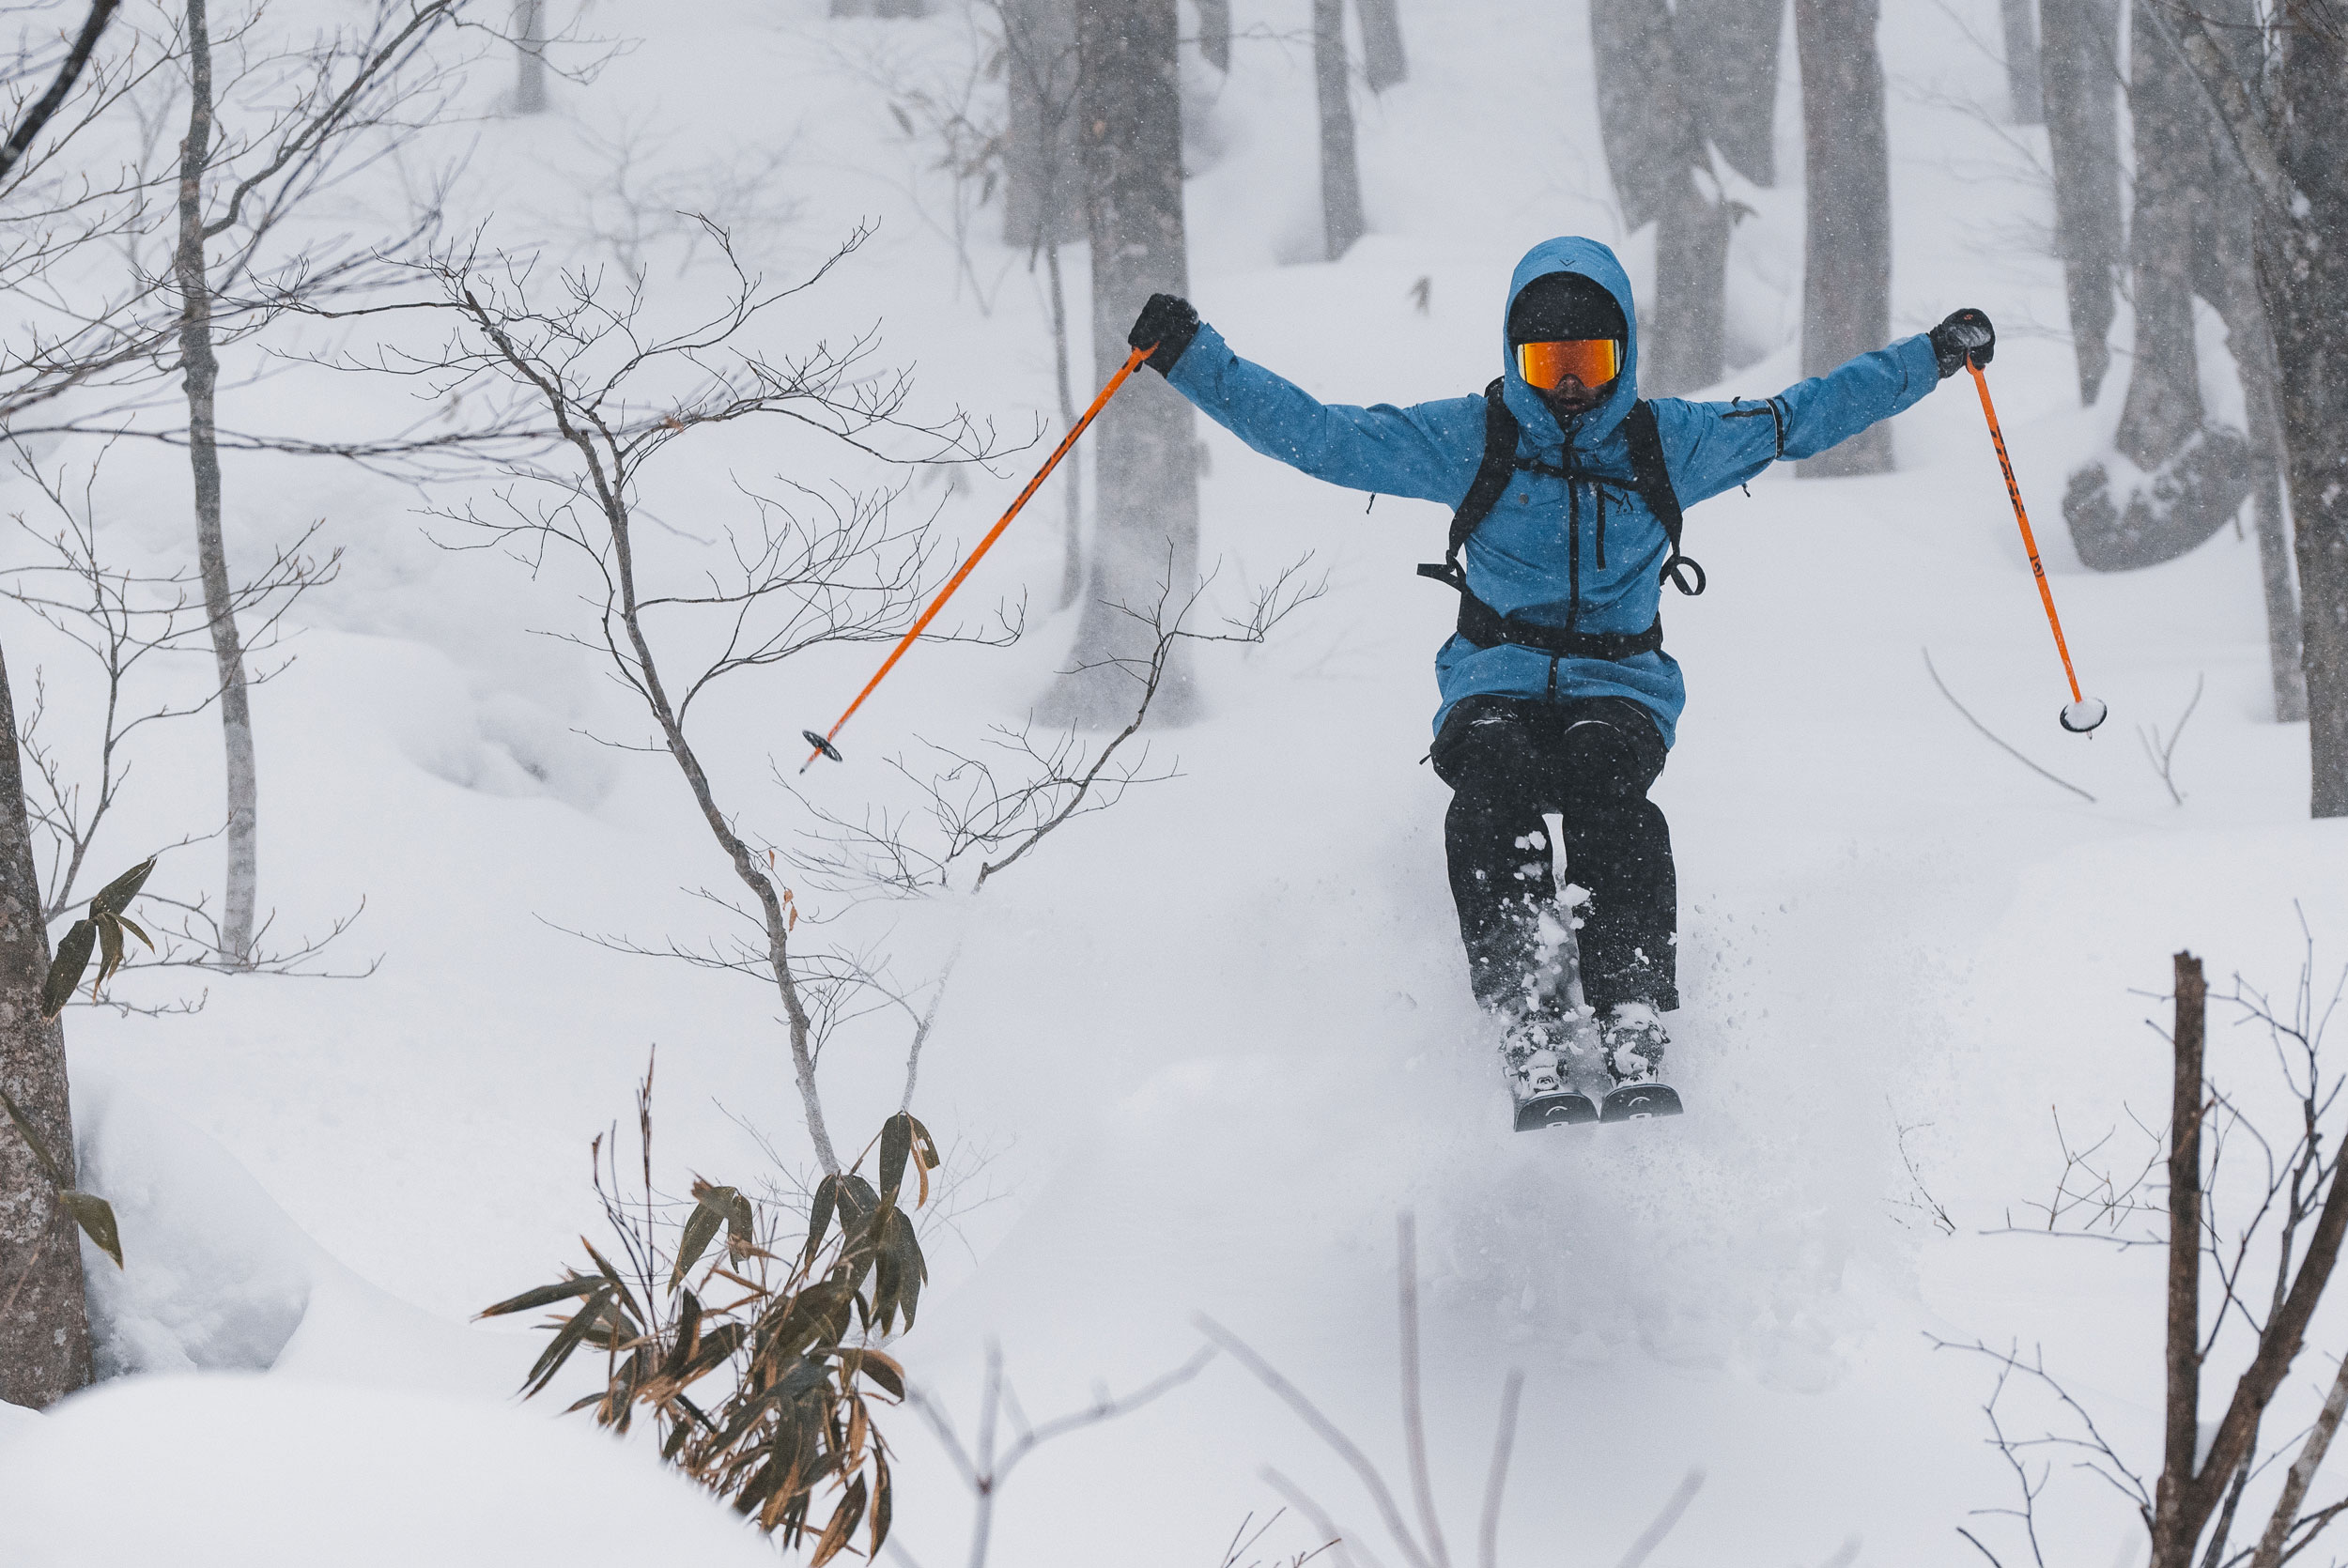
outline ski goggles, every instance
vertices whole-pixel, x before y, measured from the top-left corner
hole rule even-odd
[[[1543,391],[1555,389],[1569,376],[1592,390],[1614,380],[1620,374],[1622,344],[1614,338],[1534,342],[1515,346],[1518,373],[1529,385]]]

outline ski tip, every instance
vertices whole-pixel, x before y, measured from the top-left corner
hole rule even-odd
[[[1533,1097],[1518,1103],[1515,1115],[1515,1130],[1520,1132],[1540,1130],[1548,1128],[1593,1123],[1600,1118],[1599,1109],[1588,1097],[1578,1092],[1568,1091]]]
[[[1645,1083],[1621,1085],[1607,1095],[1599,1113],[1599,1120],[1609,1123],[1645,1119],[1680,1115],[1684,1109],[1676,1090],[1662,1084]]]

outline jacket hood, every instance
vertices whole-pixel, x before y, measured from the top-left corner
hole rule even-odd
[[[1568,434],[1537,391],[1520,377],[1506,333],[1506,318],[1517,298],[1535,279],[1553,273],[1576,273],[1603,286],[1620,306],[1626,325],[1623,367],[1611,393],[1590,412],[1572,421],[1571,445],[1586,453],[1612,437],[1637,399],[1638,331],[1630,284],[1614,254],[1604,244],[1582,237],[1559,237],[1534,246],[1517,265],[1502,312],[1505,400],[1527,436],[1540,448],[1565,444]]]

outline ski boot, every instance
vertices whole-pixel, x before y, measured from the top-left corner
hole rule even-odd
[[[1522,1021],[1510,1029],[1502,1050],[1509,1086],[1515,1104],[1514,1130],[1521,1131],[1593,1122],[1600,1117],[1597,1102],[1571,1083],[1570,1067],[1574,1057],[1573,1044],[1560,1020],[1537,1016]]]
[[[1616,1085],[1604,1097],[1599,1118],[1607,1123],[1681,1114],[1683,1107],[1676,1091],[1661,1082],[1664,1055],[1669,1039],[1654,1008],[1645,1002],[1622,1003],[1612,1008],[1599,1029],[1606,1067]]]

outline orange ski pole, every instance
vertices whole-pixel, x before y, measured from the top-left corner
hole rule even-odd
[[[2091,732],[2108,717],[2108,706],[2101,700],[2083,698],[2048,583],[1983,371],[1968,354],[1966,363],[1975,382],[2030,562],[2073,699],[2062,711],[2058,718],[2063,729],[2078,733]]]
[[[980,544],[903,637],[867,684],[826,732],[802,731],[813,748],[798,772],[803,773],[819,756],[843,761],[833,740],[945,605],[1129,377],[1148,359],[1155,345],[1135,347]]]

